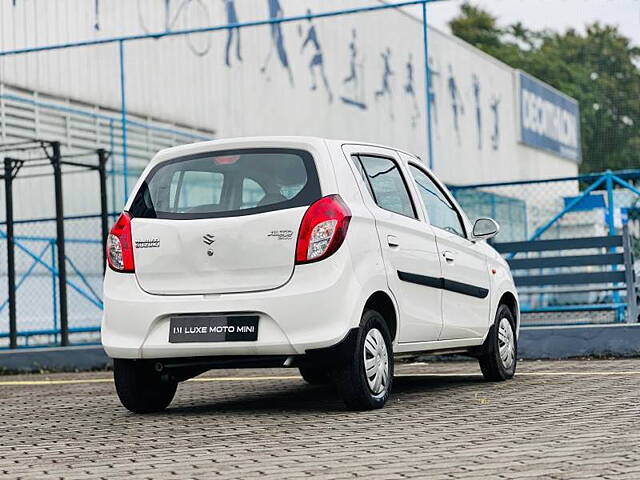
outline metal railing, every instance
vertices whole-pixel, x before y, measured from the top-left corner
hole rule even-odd
[[[640,181],[640,171],[624,171],[551,179],[450,187],[470,217],[489,216],[496,218],[502,227],[498,242],[589,237],[620,233],[625,224],[636,239],[640,232],[639,220],[640,192],[634,182]],[[15,282],[19,315],[16,334],[19,346],[60,343],[62,336],[60,309],[58,254],[55,217],[14,220],[16,254],[21,256]],[[74,342],[96,340],[102,313],[101,283],[104,265],[101,214],[64,216],[66,284],[69,297],[67,335],[74,337]],[[579,323],[620,321],[625,306],[615,285],[606,285],[606,289],[598,292],[598,286],[565,296],[562,304],[549,290],[522,295],[522,310],[528,314],[561,315],[554,323]],[[3,327],[9,306],[5,282],[0,280],[0,340],[8,340],[9,330]],[[0,224],[0,256],[6,252],[6,224]],[[614,261],[598,268],[615,271],[616,266]],[[545,270],[541,266],[541,272],[557,273],[558,269]],[[113,221],[116,214],[111,210],[107,216]],[[562,250],[552,254],[563,255]]]
[[[106,239],[108,231],[107,186],[106,164],[109,154],[103,149],[63,156],[59,142],[29,141],[4,145],[0,149],[0,153],[3,157],[4,169],[1,175],[4,184],[5,210],[4,229],[0,229],[0,238],[5,239],[7,300],[0,303],[0,312],[6,308],[8,316],[7,332],[0,331],[0,338],[5,336],[9,338],[8,347],[17,348],[19,331],[17,320],[18,301],[17,294],[20,289],[39,266],[50,272],[52,281],[51,288],[53,308],[53,328],[58,330],[61,345],[69,345],[69,312],[67,287],[102,309],[102,301],[95,287],[88,282],[87,277],[65,250],[75,244],[94,243],[92,238],[66,238],[63,199],[63,168],[72,166],[74,173],[97,172],[98,195],[101,212],[98,216],[100,228],[94,229],[93,235],[99,234],[97,242],[102,252],[94,259],[104,266],[106,262]],[[36,234],[16,231],[28,224],[43,224],[43,221],[33,222],[16,221],[14,217],[14,184],[23,171],[36,171],[37,178],[52,177],[55,214],[53,225],[48,231]],[[42,294],[36,291],[31,300],[31,308],[42,300]],[[16,252],[22,254],[19,271],[17,267]],[[30,337],[28,328],[22,332],[22,337]],[[44,260],[49,253],[49,261]]]
[[[640,180],[640,170],[627,170],[548,179],[479,184],[449,187],[472,221],[483,216],[494,218],[501,224],[501,232],[496,242],[524,243],[555,239],[584,239],[589,237],[616,236],[628,229],[631,238],[628,250],[634,250],[633,242],[635,238],[635,254],[638,259],[637,240],[640,236],[640,188],[636,185]],[[556,324],[624,321],[627,302],[621,299],[622,289],[614,282],[605,282],[599,285],[593,285],[579,293],[574,286],[570,296],[559,287],[543,289],[538,293],[525,288],[520,292],[522,312],[536,315],[538,323],[543,313]],[[549,256],[561,257],[569,252],[564,246],[552,252],[538,252],[530,253],[515,251],[503,252],[509,261],[523,257],[539,264],[538,274],[551,275],[574,272],[573,266],[549,266]],[[602,271],[617,272],[619,263],[615,260],[587,268],[591,272]],[[607,252],[614,259],[615,246],[602,252],[600,248],[581,252],[593,255]]]

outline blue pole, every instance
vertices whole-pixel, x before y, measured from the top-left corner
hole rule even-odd
[[[609,235],[615,235],[615,226],[614,217],[615,209],[614,205],[613,186],[613,173],[608,169],[605,175],[606,180],[607,196],[608,220],[608,229]]]
[[[428,44],[427,6],[425,1],[422,5],[423,43],[424,58],[425,64],[425,90],[427,134],[428,152],[428,165],[432,171],[434,167],[433,158],[432,129],[431,102],[431,95],[430,91],[431,81],[431,75],[429,63]]]
[[[126,204],[128,196],[128,165],[127,142],[127,121],[126,112],[125,77],[124,52],[124,40],[119,40],[119,54],[120,76],[121,115],[122,145],[123,167],[124,204]]]
[[[613,176],[612,174],[612,180],[622,186],[628,189],[634,193],[640,196],[640,190],[630,183],[624,180],[618,176],[614,174]]]
[[[614,176],[611,170],[607,170],[605,174],[607,194],[607,202],[608,216],[607,220],[608,226],[608,235],[615,235],[615,222],[614,215],[615,213],[614,196],[613,192],[614,186],[613,180]],[[620,303],[620,293],[617,291],[613,291],[613,299],[615,303]],[[612,271],[617,271],[617,265],[613,264],[611,267]],[[615,252],[615,247],[611,247],[608,252]]]
[[[111,200],[112,204],[111,211],[114,212],[118,211],[116,204],[116,189],[115,166],[115,142],[114,135],[113,120],[109,120],[109,148],[111,153],[109,160],[110,165],[109,174],[111,178]]]
[[[55,241],[50,241],[51,259],[52,264],[51,265],[52,269],[51,273],[52,287],[52,302],[53,324],[53,330],[57,332],[55,335],[56,336],[55,341],[58,342],[58,326],[57,309],[58,311],[57,302],[57,293],[56,276],[53,270],[55,267],[56,252]]]

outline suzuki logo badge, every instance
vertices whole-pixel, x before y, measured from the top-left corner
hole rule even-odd
[[[202,238],[205,245],[210,246],[207,250],[207,255],[212,257],[214,253],[213,248],[213,244],[215,241],[215,236],[212,234],[204,234]]]

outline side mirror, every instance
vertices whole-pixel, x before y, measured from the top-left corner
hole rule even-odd
[[[472,234],[475,239],[482,239],[486,240],[495,237],[499,232],[500,228],[498,223],[494,220],[490,218],[480,218],[476,220],[474,225]]]

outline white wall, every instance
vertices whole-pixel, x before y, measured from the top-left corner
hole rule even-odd
[[[235,42],[231,49],[231,66],[225,66],[226,31],[127,43],[125,58],[128,106],[132,111],[216,131],[218,137],[263,134],[304,134],[352,138],[390,144],[416,153],[426,159],[424,64],[421,23],[400,11],[386,11],[314,20],[323,56],[323,67],[332,96],[331,102],[317,67],[313,67],[319,77],[316,91],[311,90],[311,62],[316,50],[311,44],[300,52],[310,24],[306,21],[281,25],[292,81],[275,53],[269,26],[244,29],[240,32],[242,62],[235,57]],[[519,144],[517,138],[514,71],[453,37],[431,29],[429,38],[433,72],[435,170],[448,182],[459,184],[572,175],[577,172],[577,164]],[[169,14],[165,12],[165,0],[100,0],[97,23],[93,0],[17,0],[0,2],[0,50],[166,30],[227,23],[224,0],[169,0]],[[113,108],[119,107],[119,75],[116,44],[0,58],[0,81]],[[375,0],[280,0],[285,16],[302,15],[309,6],[314,12],[375,4]],[[268,18],[268,0],[235,0],[239,22]],[[356,69],[360,83],[344,82],[350,73],[350,44],[354,30],[356,34]],[[388,91],[383,89],[384,67],[382,53],[388,51],[391,74],[388,78]],[[265,73],[260,70],[271,50],[272,55]],[[453,103],[458,104],[458,123],[455,129]],[[474,92],[474,74],[479,84],[478,102]],[[408,80],[408,62],[413,68],[413,82]],[[366,110],[353,105],[353,100],[366,104]]]

